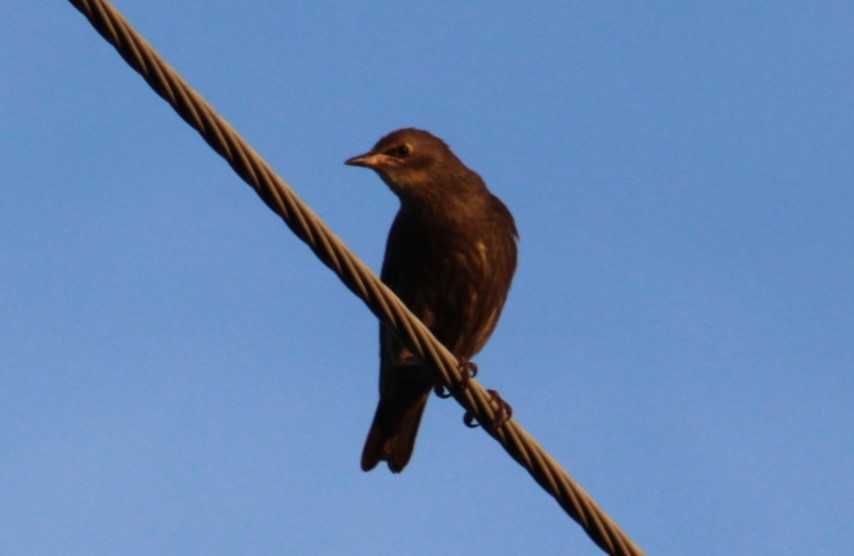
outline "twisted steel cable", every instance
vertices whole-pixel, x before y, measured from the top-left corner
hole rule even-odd
[[[511,418],[494,427],[496,412],[501,410],[498,402],[474,379],[465,379],[458,368],[459,362],[376,276],[319,218],[221,116],[164,61],[144,38],[137,33],[116,9],[107,0],[69,0],[119,53],[186,122],[200,133],[203,138],[261,198],[318,257],[323,263],[336,273],[343,283],[431,369],[455,398],[511,456],[531,474],[535,479],[585,531],[602,550],[612,555],[642,555],[642,551],[539,444]]]

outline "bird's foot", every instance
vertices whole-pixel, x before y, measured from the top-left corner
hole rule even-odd
[[[496,390],[490,389],[486,391],[490,394],[489,402],[498,404],[498,411],[496,411],[492,426],[494,430],[498,429],[508,421],[512,416],[512,407],[505,401],[504,401]],[[467,411],[464,415],[463,419],[466,426],[470,428],[476,428],[478,424],[473,414]]]
[[[502,399],[498,392],[495,390],[487,390],[490,394],[490,402],[493,402],[497,404],[499,408],[495,415],[495,419],[493,422],[493,427],[497,430],[509,420],[512,416],[513,410],[509,403]]]
[[[478,369],[477,365],[473,362],[461,356],[458,360],[458,369],[462,375],[462,379],[454,389],[458,392],[462,392],[467,388],[469,380],[477,375]],[[440,384],[434,387],[434,391],[438,397],[446,399],[452,396],[452,393],[447,390],[444,385]]]
[[[458,359],[458,369],[463,377],[458,388],[464,391],[467,387],[470,379],[476,377],[478,372],[478,367],[476,363],[460,356]]]

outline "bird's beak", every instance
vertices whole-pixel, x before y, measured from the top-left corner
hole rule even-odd
[[[384,155],[371,153],[370,152],[353,157],[345,161],[345,165],[358,166],[374,169],[380,165]]]

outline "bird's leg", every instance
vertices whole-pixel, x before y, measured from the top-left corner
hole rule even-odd
[[[461,392],[467,388],[469,380],[477,375],[478,369],[477,365],[464,357],[458,357],[458,369],[463,377],[455,389],[456,391]],[[452,396],[452,394],[441,383],[434,388],[434,391],[438,397],[446,399]]]
[[[486,391],[490,394],[489,402],[498,404],[498,411],[496,411],[494,420],[492,424],[494,430],[498,429],[508,421],[512,416],[512,407],[505,401],[504,401],[496,390],[490,389]],[[463,419],[466,426],[470,428],[477,428],[478,424],[474,416],[471,412],[467,411],[464,415]]]

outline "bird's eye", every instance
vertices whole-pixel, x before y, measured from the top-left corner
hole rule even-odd
[[[410,154],[410,148],[406,145],[402,145],[393,148],[388,151],[387,150],[387,154],[399,158],[404,158]]]

